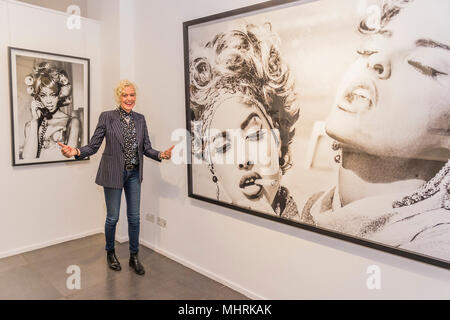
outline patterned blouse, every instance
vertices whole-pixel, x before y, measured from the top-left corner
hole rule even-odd
[[[124,147],[125,165],[139,165],[138,147],[137,140],[137,135],[134,121],[132,116],[131,118],[131,111],[129,114],[120,107],[118,107],[123,135],[124,141]]]

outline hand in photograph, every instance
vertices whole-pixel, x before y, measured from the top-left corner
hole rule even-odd
[[[32,121],[36,121],[41,118],[42,114],[42,109],[43,111],[44,107],[42,103],[33,98],[31,105],[31,107]]]

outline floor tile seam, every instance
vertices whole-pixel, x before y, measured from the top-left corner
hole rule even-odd
[[[25,261],[25,263],[16,265],[12,265],[8,267],[7,266],[4,270],[0,270],[0,277],[2,273],[10,271],[12,269],[24,266],[28,266],[29,264],[29,262]]]
[[[39,250],[45,250],[51,247],[51,246],[43,248],[27,252],[21,254],[27,263],[46,263],[53,260],[55,258],[50,256],[49,256],[41,258],[42,257],[34,258],[31,257],[31,253],[36,253],[36,255]],[[75,249],[75,248],[70,251],[76,252],[79,251],[84,250],[92,246],[93,245],[86,244],[86,245]],[[57,245],[61,245],[63,244],[59,244]]]
[[[65,297],[68,299],[73,300],[74,297],[75,299],[75,296],[82,294],[88,290],[92,290],[96,287],[100,287],[108,285],[106,283],[102,282],[103,283],[98,283],[94,285],[87,288],[83,288],[79,291]],[[98,300],[118,300],[116,299],[106,299],[103,298]],[[119,278],[114,278],[113,281],[117,281],[121,279]],[[129,300],[131,299],[120,298],[122,299],[117,299],[120,300]],[[121,296],[119,295],[118,295],[119,297]],[[83,300],[85,300],[84,298]]]
[[[32,266],[32,269],[38,273],[45,280],[50,283],[51,286],[55,289],[64,297],[71,295],[72,294],[68,294],[64,291],[61,291],[58,287],[53,284],[51,276],[46,274],[42,270],[35,266]],[[81,274],[81,285],[82,289],[86,289],[91,288],[97,285],[102,283],[103,282],[94,283],[85,287],[83,287],[82,272]],[[119,275],[111,274],[112,275],[108,276],[106,280],[110,280],[118,276]],[[71,274],[67,274],[67,278],[65,279],[65,283],[67,283],[68,276],[69,278]],[[106,259],[105,261],[105,268],[106,266]]]
[[[80,290],[90,289],[98,285],[99,285],[103,284],[108,282],[106,281],[113,281],[118,279],[121,277],[123,277],[123,275],[121,275],[121,271],[116,272],[116,271],[114,273],[110,273],[106,278],[105,281],[97,282],[87,286],[83,286],[83,281],[81,278],[81,288]],[[107,263],[105,258],[105,268],[108,268]]]
[[[44,282],[44,284],[50,287],[54,290],[60,295],[56,298],[59,298],[64,297],[60,291],[51,283],[52,282],[45,277],[44,277],[40,271],[31,266],[26,266],[30,269],[34,272],[35,272],[37,277],[39,280]],[[25,287],[29,289],[33,287],[32,286],[29,280],[30,279],[25,279]],[[23,300],[21,299],[8,299],[11,300]],[[26,299],[29,300],[37,300],[35,299]]]

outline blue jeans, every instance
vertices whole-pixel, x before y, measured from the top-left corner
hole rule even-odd
[[[128,233],[129,237],[129,249],[131,253],[137,253],[139,249],[140,213],[140,201],[141,185],[139,177],[139,167],[131,171],[124,170],[124,184],[123,188],[125,192],[127,207]],[[119,219],[122,189],[104,187],[105,201],[106,202],[107,214],[105,225],[106,250],[109,251],[114,249],[115,234],[117,223]]]

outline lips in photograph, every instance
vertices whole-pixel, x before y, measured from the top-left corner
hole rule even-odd
[[[336,101],[336,107],[340,110],[352,114],[362,114],[375,108],[377,104],[378,96],[375,84],[369,80],[357,80],[352,83],[348,84],[344,84],[345,88],[341,93],[338,93]]]

